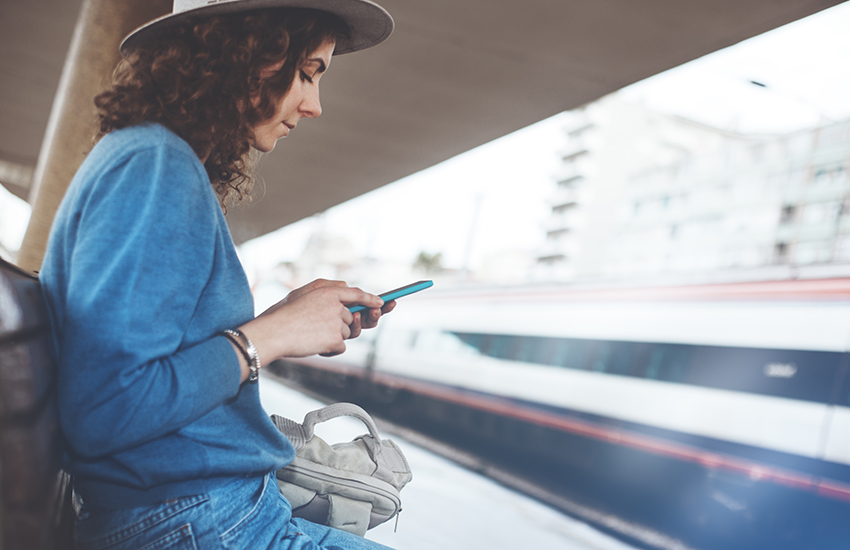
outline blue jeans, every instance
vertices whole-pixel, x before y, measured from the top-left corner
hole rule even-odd
[[[268,549],[285,550],[390,550],[384,546],[346,532],[291,517],[291,507],[279,491],[274,475],[232,481],[205,494],[185,497],[146,507],[122,510],[91,509],[82,504],[77,515],[75,538],[78,550],[205,550],[210,549],[255,550]]]

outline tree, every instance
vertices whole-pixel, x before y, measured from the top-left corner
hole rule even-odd
[[[423,271],[427,274],[434,274],[442,272],[444,268],[441,264],[442,258],[442,253],[429,254],[429,252],[421,251],[413,265],[414,269]]]

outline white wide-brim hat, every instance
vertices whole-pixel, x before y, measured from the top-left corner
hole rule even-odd
[[[207,17],[258,9],[275,8],[303,8],[319,10],[331,13],[339,17],[349,26],[350,38],[338,40],[333,55],[338,55],[357,51],[371,47],[380,43],[390,36],[394,27],[393,19],[386,10],[377,4],[368,0],[174,0],[172,13],[156,19],[135,30],[125,38],[120,47],[121,54],[125,54],[136,46],[154,39],[163,31],[175,24],[193,17]]]

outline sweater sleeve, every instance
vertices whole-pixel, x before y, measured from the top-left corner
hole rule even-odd
[[[76,236],[68,257],[64,328],[59,341],[62,363],[59,395],[63,428],[73,449],[82,456],[97,457],[132,448],[181,429],[238,394],[240,385],[239,363],[228,341],[213,332],[207,340],[188,345],[184,339],[214,266],[217,217],[215,200],[201,165],[184,151],[160,144],[118,159],[98,177],[88,195],[79,199],[74,232]]]

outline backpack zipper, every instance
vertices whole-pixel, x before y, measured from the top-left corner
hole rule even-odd
[[[352,488],[374,492],[384,496],[393,502],[395,510],[389,517],[397,515],[400,510],[401,505],[400,498],[387,490],[372,486],[360,481],[342,478],[318,472],[292,464],[291,464],[282,469],[287,470],[291,470],[297,473],[323,481],[331,482]]]

